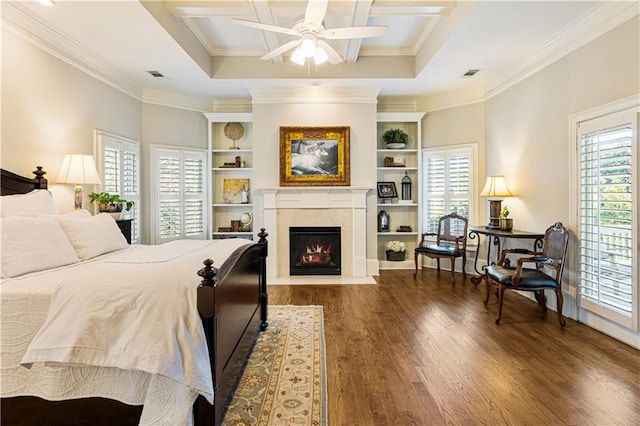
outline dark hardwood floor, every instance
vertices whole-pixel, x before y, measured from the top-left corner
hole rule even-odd
[[[484,283],[477,287],[457,274],[456,286],[452,289],[449,271],[442,271],[440,278],[434,270],[424,269],[414,281],[411,271],[382,271],[377,285],[269,286],[269,304],[322,305],[324,310],[328,379],[328,405],[329,425],[481,425],[636,425],[640,418],[640,351],[569,319],[565,330],[559,326],[556,313],[550,310],[545,314],[530,300],[511,292],[507,292],[501,325],[495,326],[496,300],[491,300],[487,308],[483,305]]]

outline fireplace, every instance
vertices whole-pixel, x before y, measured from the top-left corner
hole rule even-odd
[[[341,232],[341,227],[289,227],[290,249],[290,275],[341,275],[341,242],[340,238]]]

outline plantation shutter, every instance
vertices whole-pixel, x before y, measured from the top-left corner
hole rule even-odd
[[[580,123],[578,141],[579,163],[579,226],[580,248],[578,269],[580,306],[593,311],[628,327],[637,328],[637,321],[633,319],[637,306],[637,255],[638,234],[637,197],[636,193],[638,185],[637,147],[634,114],[619,113]]]
[[[155,243],[161,243],[176,239],[188,238],[199,239],[206,238],[206,219],[205,202],[206,198],[205,175],[206,154],[201,151],[197,151],[178,149],[153,148],[155,170],[153,174],[156,178],[155,216]]]
[[[203,155],[195,156],[191,153],[186,153],[184,161],[185,191],[184,200],[185,198],[185,224],[184,231],[186,237],[199,237],[204,236],[205,230],[205,216],[204,212],[205,192],[204,181],[205,165]]]
[[[444,215],[455,212],[470,219],[472,192],[472,187],[471,183],[473,158],[473,148],[466,146],[441,149],[429,149],[423,150],[423,219],[423,232],[437,232],[439,218]]]
[[[131,241],[135,243],[140,243],[140,185],[139,176],[140,152],[138,143],[126,138],[100,131],[96,131],[97,152],[99,152],[98,167],[101,173],[102,185],[102,191],[120,195],[123,199],[135,202],[128,216],[133,219]]]

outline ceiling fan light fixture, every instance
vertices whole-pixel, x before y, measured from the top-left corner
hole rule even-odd
[[[297,47],[291,56],[291,61],[299,65],[304,65],[306,57],[305,56],[302,51],[300,47]]]
[[[314,57],[316,53],[316,45],[314,40],[310,37],[303,37],[303,40],[300,46],[300,49],[306,58]]]
[[[320,65],[328,60],[328,56],[327,54],[322,47],[318,46],[316,49],[316,54],[315,52],[314,60],[316,65]]]

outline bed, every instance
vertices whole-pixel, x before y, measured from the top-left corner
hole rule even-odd
[[[186,240],[155,246],[130,246],[114,233],[115,222],[100,215],[85,217],[86,212],[73,212],[66,215],[40,215],[40,209],[32,215],[11,215],[15,200],[25,196],[49,203],[45,172],[38,166],[32,179],[2,169],[1,184],[3,197],[2,212],[3,254],[3,278],[0,285],[2,295],[0,387],[1,425],[82,424],[168,424],[219,425],[258,332],[267,328],[266,234],[262,228],[257,243],[235,239],[198,241]],[[60,228],[74,253],[66,254],[69,248],[47,250],[49,240],[56,240]],[[29,232],[42,235],[36,247],[26,251],[12,247],[29,241]],[[97,252],[91,240],[93,234],[109,234]],[[104,231],[86,232],[87,226],[95,227]],[[22,257],[17,262],[9,256],[13,252]]]

